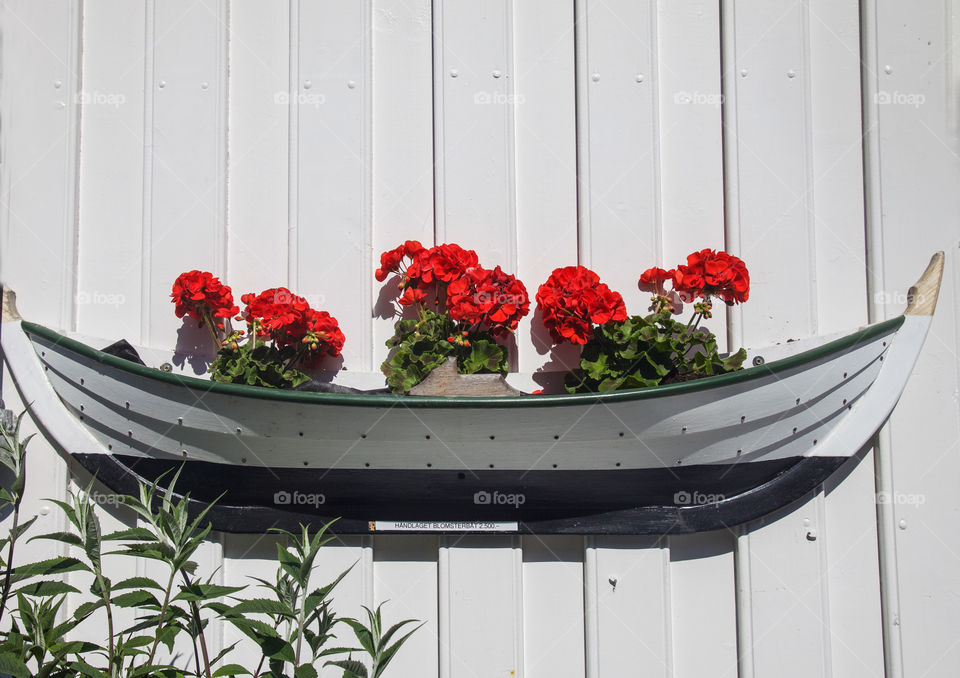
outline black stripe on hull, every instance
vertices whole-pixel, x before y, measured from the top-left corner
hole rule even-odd
[[[845,457],[815,457],[721,465],[705,465],[669,468],[574,471],[426,470],[276,469],[187,461],[176,486],[177,493],[190,493],[192,510],[198,510],[223,492],[228,493],[208,515],[216,530],[240,533],[262,533],[273,527],[296,529],[300,523],[317,526],[339,517],[333,529],[339,534],[369,534],[371,521],[517,521],[521,532],[544,534],[679,534],[727,528],[760,517],[789,504],[814,488],[849,459]],[[120,455],[76,454],[71,456],[115,493],[135,494],[138,480],[150,481],[181,466],[181,462]]]

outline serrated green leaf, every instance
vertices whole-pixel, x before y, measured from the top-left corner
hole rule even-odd
[[[79,590],[72,586],[60,581],[41,581],[27,584],[15,590],[28,596],[40,597],[56,595],[64,593],[79,593]]]
[[[31,576],[40,576],[59,575],[74,571],[91,571],[87,565],[75,558],[69,557],[57,557],[20,566],[13,569],[12,574],[14,581],[18,581]]]
[[[114,596],[111,601],[115,606],[128,608],[133,607],[154,606],[159,608],[161,605],[160,601],[150,592],[143,590],[137,590]]]
[[[294,617],[296,613],[287,606],[275,600],[260,598],[256,598],[242,601],[233,607],[232,611],[238,614],[266,614],[285,617]]]
[[[31,670],[27,667],[19,657],[5,652],[0,652],[0,673],[7,674],[16,678],[32,678],[33,674]]]

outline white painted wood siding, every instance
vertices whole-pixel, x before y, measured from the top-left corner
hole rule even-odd
[[[635,282],[648,265],[673,265],[694,249],[725,246],[747,260],[753,281],[751,302],[712,321],[716,331],[748,346],[836,331],[900,312],[907,288],[936,249],[948,252],[943,295],[925,350],[880,446],[791,509],[733,531],[670,538],[482,537],[379,536],[345,539],[327,548],[323,578],[357,563],[336,596],[339,611],[356,616],[360,605],[388,599],[387,617],[427,620],[388,670],[388,676],[546,678],[628,676],[882,676],[913,676],[955,676],[960,670],[960,532],[958,525],[958,249],[960,242],[958,103],[957,7],[953,1],[833,0],[662,0],[3,0],[0,11],[0,279],[18,291],[22,315],[52,327],[164,346],[188,347],[199,338],[175,319],[167,297],[174,275],[191,267],[213,270],[240,292],[284,283],[338,317],[348,337],[343,364],[354,371],[376,369],[391,329],[372,275],[378,253],[405,239],[459,243],[520,276],[532,294],[553,268],[578,262],[593,267],[640,313],[648,301]],[[273,537],[216,535],[200,554],[202,568],[233,584],[268,567],[274,556]],[[43,531],[59,530],[62,519],[44,500],[82,482],[42,438],[33,444],[27,500]],[[552,351],[528,319],[517,334],[514,364],[523,369],[569,364],[570,351]],[[877,516],[875,466],[894,501]],[[7,374],[1,392],[8,408],[22,407]],[[34,542],[21,555],[38,559],[52,547]],[[219,647],[239,639],[226,627],[215,634]],[[875,115],[861,123],[861,90]],[[107,508],[116,526],[132,518]]]

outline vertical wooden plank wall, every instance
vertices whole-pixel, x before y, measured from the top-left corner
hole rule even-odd
[[[35,290],[21,307],[52,324],[73,329],[76,317],[77,166],[79,155],[79,126],[82,107],[80,26],[82,3],[43,1],[32,3],[6,3],[0,7],[1,48],[0,59],[0,275],[5,284],[30,279]],[[23,508],[38,519],[33,528],[38,534],[65,529],[67,519],[48,499],[64,497],[69,486],[68,464],[41,435],[31,441]],[[16,554],[26,562],[65,554],[65,547],[53,542],[24,542]],[[3,365],[3,405],[19,413],[25,408],[10,373]],[[28,416],[23,424],[23,435],[39,432]],[[10,529],[10,515],[4,518],[4,531]],[[34,69],[23,68],[22,64],[33,64]]]
[[[673,266],[696,248],[730,246],[746,260],[753,276],[752,300],[740,311],[716,314],[711,329],[751,345],[836,331],[865,322],[877,294],[897,313],[902,292],[933,249],[956,250],[955,204],[943,199],[957,175],[956,104],[948,0],[922,11],[874,1],[878,68],[867,74],[881,94],[877,129],[861,127],[860,13],[856,2],[552,0],[290,0],[265,4],[238,0],[16,0],[0,6],[0,279],[18,289],[23,314],[57,328],[189,349],[199,338],[175,319],[167,297],[175,273],[192,267],[214,270],[239,292],[284,284],[337,316],[349,337],[343,363],[351,370],[376,371],[392,328],[389,288],[372,280],[379,253],[403,241],[458,242],[524,280],[531,295],[555,267],[578,263],[592,267],[641,314],[649,302],[636,279],[648,265]],[[317,577],[327,581],[352,564],[336,595],[337,611],[353,616],[386,599],[385,618],[427,621],[395,660],[388,675],[460,676],[821,676],[882,675],[884,633],[903,647],[900,675],[947,675],[957,659],[952,637],[955,538],[949,534],[957,433],[955,349],[955,276],[950,255],[942,305],[927,348],[890,429],[894,488],[925,501],[895,506],[898,594],[885,596],[897,626],[881,627],[873,452],[792,508],[741,529],[673,538],[387,537],[342,539],[328,547]],[[216,535],[201,553],[202,568],[233,584],[272,566],[275,537]],[[51,532],[62,519],[39,499],[84,485],[47,443],[36,440],[29,503]],[[887,186],[871,243],[865,238],[861,134],[876,135]],[[570,356],[550,352],[535,321],[522,323],[511,358],[519,370],[560,369]],[[214,647],[240,640],[232,628],[215,629]],[[2,394],[8,407],[22,407],[7,373]],[[108,508],[110,526],[131,525],[131,517]],[[924,421],[923,445],[915,444],[911,421]],[[23,557],[41,557],[50,548],[34,544]]]
[[[922,267],[934,250],[947,252],[943,287],[928,341],[891,421],[880,437],[880,487],[885,493],[886,545],[895,557],[885,573],[885,634],[891,638],[892,652],[888,652],[888,675],[897,677],[918,675],[943,676],[955,674],[960,663],[960,647],[950,630],[960,625],[960,608],[951,602],[950,592],[958,590],[958,510],[953,486],[960,472],[958,417],[958,304],[960,231],[957,215],[960,205],[956,188],[960,179],[960,140],[958,136],[958,74],[960,66],[956,42],[960,29],[955,1],[928,2],[918,13],[890,1],[865,2],[863,30],[871,32],[863,75],[866,90],[872,93],[870,143],[876,154],[870,167],[871,301],[875,318],[895,315],[911,268]]]
[[[736,194],[726,198],[737,201],[739,221],[731,224],[744,257],[751,265],[752,299],[734,319],[739,334],[748,345],[831,332],[866,320],[865,265],[860,138],[857,8],[856,3],[737,2],[727,6],[723,37],[733,58],[724,65],[728,110],[733,109],[736,128],[726,128],[726,143],[735,145],[738,164],[725,167],[728,174],[736,173]],[[809,496],[798,505],[742,529],[738,541],[738,588],[741,592],[740,651],[745,675],[847,675],[882,671],[882,645],[878,642],[879,608],[872,479],[869,457],[853,472],[855,479],[834,496],[831,485]],[[850,600],[849,586],[857,587],[856,603]],[[857,625],[837,623],[853,615]]]

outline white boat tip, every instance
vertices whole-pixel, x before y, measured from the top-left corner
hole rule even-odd
[[[936,307],[942,278],[945,256],[942,250],[933,255],[928,266],[919,280],[908,290],[908,305],[903,314],[907,315],[932,316]]]
[[[16,302],[16,294],[14,290],[4,285],[0,285],[3,291],[2,296],[2,322],[8,322],[17,321],[22,319],[17,309]]]

